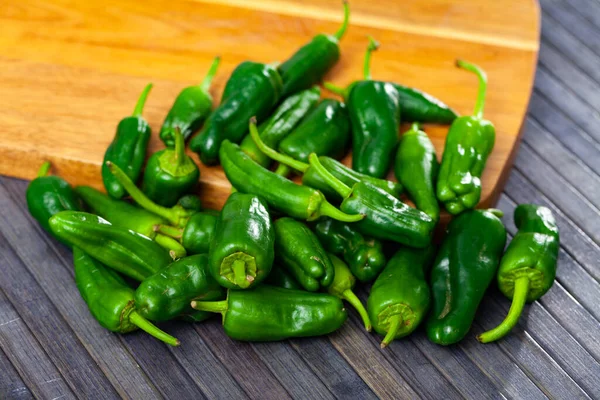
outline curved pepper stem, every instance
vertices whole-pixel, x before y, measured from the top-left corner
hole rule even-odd
[[[501,218],[504,216],[504,212],[502,210],[494,208],[489,208],[491,209],[487,209],[486,211],[494,215],[499,218]]]
[[[366,217],[362,214],[347,214],[337,208],[327,201],[323,200],[320,207],[319,212],[320,210],[320,216],[326,216],[339,221],[346,222],[356,222],[360,221]]]
[[[45,161],[40,167],[37,174],[37,177],[42,177],[47,176],[51,167],[51,163],[49,161]]]
[[[135,311],[132,311],[129,315],[129,321],[147,333],[160,340],[172,346],[180,346],[180,341],[174,337],[166,333],[144,318]]]
[[[132,115],[133,117],[137,117],[141,116],[145,104],[149,93],[153,86],[152,82],[151,84],[150,82],[143,90],[139,97],[135,107]]]
[[[353,306],[359,314],[362,320],[366,330],[369,332],[372,330],[372,325],[367,311],[364,306],[360,300],[351,289],[346,289],[342,294],[342,298]]]
[[[348,95],[348,88],[343,88],[332,83],[328,82],[324,82],[323,85],[326,89],[333,93],[338,95],[346,99]]]
[[[369,42],[365,56],[364,60],[363,71],[364,80],[371,80],[371,62],[370,64],[372,52],[378,49],[381,44],[375,40],[372,36],[368,36]]]
[[[505,320],[495,328],[483,333],[476,338],[482,343],[487,343],[495,341],[503,337],[510,332],[517,323],[522,312],[529,291],[530,281],[529,277],[520,277],[515,282],[514,292],[511,306]]]
[[[159,225],[155,225],[154,227],[154,231],[172,238],[175,239],[181,239],[183,235],[183,229],[167,225],[161,225],[163,224]]]
[[[251,117],[249,127],[250,134],[254,142],[259,149],[266,155],[270,158],[282,164],[297,170],[303,173],[309,168],[309,165],[295,159],[291,157],[278,152],[273,149],[265,144],[261,139],[256,124],[256,117]]]
[[[176,168],[180,168],[185,160],[186,155],[185,152],[185,140],[183,136],[179,127],[176,127],[173,133],[175,142],[175,160]]]
[[[209,312],[216,313],[220,313],[224,315],[228,308],[228,304],[227,300],[223,300],[219,301],[191,301],[191,307],[196,310]]]
[[[186,249],[176,240],[171,237],[160,234],[158,234],[154,237],[154,241],[162,247],[169,250],[169,253],[173,259],[176,259],[184,257],[187,255]]]
[[[309,163],[312,168],[323,178],[323,180],[344,198],[348,197],[351,194],[352,190],[351,188],[338,179],[323,167],[318,158],[317,153],[311,153],[309,156]]]
[[[212,81],[218,69],[220,62],[221,58],[222,57],[219,56],[215,57],[211,65],[207,74],[202,82],[200,86],[201,88],[204,92],[208,92],[212,83]]]
[[[481,119],[483,116],[487,86],[487,76],[485,72],[480,67],[476,65],[460,59],[456,60],[456,65],[460,68],[467,70],[474,73],[478,76],[479,81],[479,85],[477,98],[476,103],[473,114],[476,117]]]
[[[333,36],[337,38],[335,39],[341,40],[342,38],[345,34],[347,30],[349,24],[350,10],[349,5],[347,0],[343,0],[344,14],[344,18],[343,22],[341,26],[338,30]]]
[[[389,318],[390,325],[385,337],[384,338],[381,343],[380,346],[382,349],[388,346],[394,339],[404,319],[401,314],[395,314]]]

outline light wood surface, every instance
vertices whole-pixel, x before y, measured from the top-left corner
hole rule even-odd
[[[267,0],[125,1],[115,2],[60,0],[6,0],[0,8],[0,174],[31,179],[43,160],[51,160],[55,172],[72,183],[101,187],[100,166],[105,149],[112,139],[119,120],[132,112],[137,97],[147,82],[155,83],[143,114],[154,129],[150,152],[163,147],[156,134],[176,95],[183,87],[201,81],[214,55],[222,55],[222,63],[212,89],[216,102],[229,75],[238,63],[247,59],[265,62],[283,60],[318,33],[336,31],[342,16],[339,0],[315,0],[299,1]],[[419,88],[438,97],[463,114],[471,113],[478,87],[475,76],[454,67],[454,59],[461,57],[484,67],[490,79],[485,114],[497,127],[497,141],[483,177],[482,207],[492,205],[499,195],[511,164],[532,88],[539,43],[539,10],[536,2],[516,0],[493,2],[485,0],[377,1],[351,0],[351,25],[341,44],[342,58],[326,78],[341,85],[361,77],[362,61],[369,34],[382,43],[372,62],[374,79],[390,80]],[[200,193],[207,206],[220,207],[229,193],[229,186],[220,167],[202,167]],[[441,158],[447,126],[425,126]]]

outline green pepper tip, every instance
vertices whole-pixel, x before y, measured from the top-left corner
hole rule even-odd
[[[51,165],[50,161],[45,161],[40,167],[37,174],[37,177],[42,177],[48,175]]]

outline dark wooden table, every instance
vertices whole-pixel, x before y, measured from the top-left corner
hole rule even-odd
[[[218,318],[195,326],[174,323],[165,327],[186,344],[179,348],[170,348],[143,334],[115,335],[103,329],[92,319],[74,284],[70,251],[47,236],[27,214],[24,196],[27,182],[1,177],[0,187],[0,399],[110,398],[127,397],[136,399],[165,398],[417,398],[600,398],[600,55],[600,3],[596,0],[562,1],[542,0],[543,18],[542,40],[539,65],[522,143],[512,173],[498,205],[507,215],[504,220],[511,235],[516,231],[510,217],[516,204],[530,202],[547,205],[555,213],[561,230],[561,248],[557,281],[549,293],[540,301],[528,306],[515,332],[497,344],[479,345],[473,335],[498,324],[510,304],[493,288],[483,302],[470,335],[456,347],[444,348],[430,343],[421,331],[404,340],[395,341],[388,349],[380,350],[377,336],[365,334],[355,314],[339,332],[328,337],[267,344],[234,343],[223,334]]]

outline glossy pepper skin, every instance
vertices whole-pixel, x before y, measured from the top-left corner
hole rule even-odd
[[[146,156],[147,147],[151,136],[151,129],[148,123],[142,116],[143,109],[148,95],[153,85],[149,83],[141,93],[132,115],[121,120],[117,128],[116,134],[113,140],[105,152],[102,170],[102,177],[105,189],[110,196],[116,199],[122,198],[125,193],[124,189],[114,178],[105,165],[106,162],[109,161],[119,166],[133,181],[137,181],[140,176]]]
[[[258,129],[261,139],[270,146],[277,148],[282,140],[289,135],[305,116],[316,106],[319,101],[321,92],[319,86],[315,86],[297,93],[285,99],[268,119],[261,123]],[[257,147],[250,135],[246,135],[239,147],[256,162],[267,169],[273,161]]]
[[[199,212],[203,209],[201,200],[197,195],[193,194],[189,194],[181,197],[177,202],[177,204],[187,210]]]
[[[512,301],[511,307],[505,320],[497,327],[478,336],[479,342],[486,343],[500,339],[510,332],[517,323],[523,309],[525,302],[532,302],[540,298],[552,287],[555,278],[559,248],[559,232],[553,214],[548,208],[532,204],[521,204],[514,211],[514,221],[518,231],[509,245],[500,263],[497,275],[498,286],[501,292]]]
[[[175,144],[175,132],[180,131],[185,142],[191,135],[199,129],[201,125],[210,114],[212,107],[213,99],[209,91],[213,79],[216,74],[220,61],[220,57],[215,57],[204,80],[198,85],[190,86],[185,88],[178,94],[162,125],[159,136],[167,147],[173,147]]]
[[[320,34],[316,36],[308,43],[296,51],[296,53],[278,67],[278,69],[283,81],[283,95],[284,97],[310,87],[320,82],[325,74],[336,64],[340,57],[339,41],[341,40],[347,30],[350,12],[348,2],[344,0],[344,19],[342,25],[334,35]]]
[[[312,293],[300,290],[292,290],[266,285],[261,285],[251,290],[229,290],[227,300],[212,302],[192,301],[192,307],[198,310],[212,312],[217,312],[223,314],[223,326],[226,334],[232,339],[244,341],[279,341],[289,338],[326,335],[340,328],[348,317],[341,300],[334,296],[323,293]]]
[[[437,182],[437,199],[444,204],[448,212],[454,215],[461,213],[465,210],[474,208],[479,202],[481,194],[481,177],[488,157],[492,151],[495,141],[495,128],[490,121],[483,119],[483,113],[487,84],[487,78],[485,72],[477,66],[460,60],[456,63],[460,67],[476,74],[479,79],[479,90],[473,116],[463,116],[455,120],[452,124],[446,138],[445,146]]]
[[[189,255],[196,254],[208,253],[210,245],[214,236],[216,224],[219,217],[219,212],[216,212],[207,210],[205,211],[199,212],[191,216],[182,233],[181,239],[181,243]]]
[[[298,290],[303,290],[303,288],[294,278],[289,272],[282,267],[277,265],[273,265],[271,272],[265,280],[264,283],[270,285],[279,287],[287,289]]]
[[[429,246],[423,249],[415,249],[403,247],[395,253],[372,286],[367,303],[367,310],[376,332],[385,337],[380,345],[383,349],[395,339],[407,336],[415,330],[425,317],[429,309],[431,300],[431,294],[426,275],[432,263],[435,253],[433,246]]]
[[[178,317],[198,314],[190,305],[191,300],[219,300],[225,298],[225,290],[213,279],[208,270],[208,257],[205,253],[179,259],[160,271],[142,281],[135,292],[135,303],[139,314],[145,318],[155,321],[167,321]],[[206,318],[211,314],[205,313]],[[196,321],[199,316],[195,315]]]
[[[292,218],[284,217],[276,220],[274,224],[275,230],[275,248],[276,262],[286,270],[301,284],[303,288],[309,291],[316,291],[321,287],[328,287],[333,281],[335,272],[334,267],[328,255],[316,236],[305,224]]]
[[[431,275],[431,287],[433,300],[431,313],[427,322],[426,329],[429,340],[441,345],[449,345],[459,342],[469,331],[477,309],[488,287],[495,275],[506,241],[506,231],[500,219],[502,212],[498,210],[471,210],[454,218],[450,223],[434,264]]]
[[[329,219],[322,219],[314,226],[314,230],[319,240],[327,251],[336,255],[340,255],[348,265],[352,275],[362,282],[368,282],[375,279],[386,265],[386,258],[383,252],[382,244],[377,240],[370,238],[366,238],[356,230],[353,224],[349,224],[343,223]]]
[[[210,244],[209,253],[209,270],[214,279],[222,286],[231,289],[247,289],[256,285],[265,279],[271,270],[274,258],[274,246],[275,234],[268,208],[258,196],[236,192],[231,194],[226,202],[216,223],[214,236]]]
[[[438,99],[420,90],[395,83],[392,83],[398,93],[400,106],[402,111],[402,121],[409,122],[434,123],[441,124],[450,124],[459,116],[450,107]]]
[[[426,133],[419,129],[419,125],[414,123],[409,131],[403,134],[397,151],[394,168],[395,175],[398,180],[403,186],[408,194],[415,203],[417,209],[421,210],[432,218],[436,223],[439,219],[439,204],[436,196],[435,185],[439,168],[434,146],[431,142]]]
[[[105,265],[133,279],[140,281],[157,272],[168,265],[172,260],[167,251],[150,239],[138,233],[112,225],[107,221],[95,215],[77,211],[61,211],[50,218],[49,224],[54,234],[72,246],[76,246]]]
[[[142,317],[135,307],[134,292],[117,273],[103,265],[75,246],[73,250],[73,256],[75,272],[75,280],[80,293],[94,318],[105,328],[113,332],[127,333],[140,328],[156,338],[173,346],[177,346],[181,343],[175,338],[167,334]]]
[[[49,224],[49,218],[61,211],[70,210],[76,211],[82,209],[80,200],[69,184],[63,179],[57,176],[48,175],[51,166],[50,162],[44,162],[40,168],[37,177],[29,183],[26,193],[26,199],[29,212],[40,225],[45,230],[56,237],[52,231]],[[57,239],[63,243],[69,245],[64,241],[57,237]]]
[[[197,166],[191,158],[185,154],[185,143],[182,135],[178,130],[174,132],[175,142],[175,149],[167,148],[159,151],[153,154],[149,159],[144,173],[142,189],[147,196],[155,202],[163,206],[168,207],[175,205],[182,196],[188,193],[196,187],[200,176],[200,172]]]
[[[261,121],[266,118],[282,97],[282,80],[274,66],[247,61],[242,63],[234,70],[225,87],[221,103],[214,111],[208,119],[201,132],[191,140],[190,147],[194,152],[198,153],[202,162],[207,165],[212,165],[218,162],[220,145],[225,139],[235,143],[239,143],[248,130],[247,121],[254,116]]]

